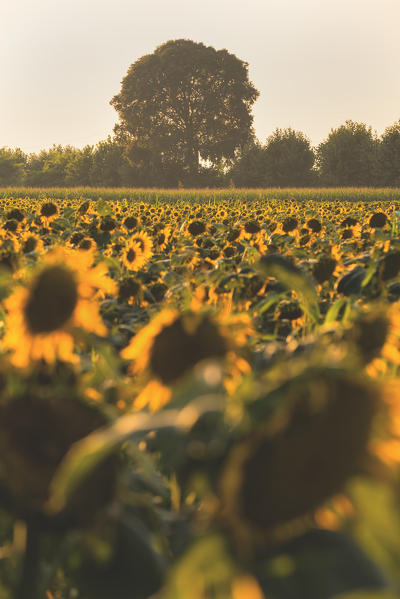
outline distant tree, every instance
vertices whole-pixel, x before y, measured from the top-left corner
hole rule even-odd
[[[257,141],[252,141],[239,153],[233,165],[227,173],[227,179],[232,180],[236,187],[264,187],[266,184],[265,157],[265,148]]]
[[[264,166],[265,172],[264,185],[274,187],[293,187],[310,185],[313,181],[313,173],[312,169],[315,161],[315,156],[310,144],[310,140],[300,131],[296,131],[290,128],[282,129],[278,128],[267,138],[264,153]]]
[[[81,149],[76,149],[70,154],[68,162],[65,169],[65,186],[91,186],[91,172],[93,164],[93,146],[88,145]]]
[[[25,181],[27,185],[42,187],[62,186],[66,186],[67,167],[71,160],[75,150],[72,146],[53,145],[49,150],[42,150],[37,154],[33,153],[28,156]]]
[[[121,92],[110,101],[120,116],[120,122],[114,130],[129,146],[128,155],[132,163],[141,166],[142,172],[146,168],[151,176],[178,177],[186,176],[194,182],[200,170],[202,161],[214,165],[221,161],[233,160],[238,148],[243,147],[253,135],[251,108],[259,94],[248,78],[248,64],[225,50],[219,50],[185,39],[167,41],[151,54],[145,55],[132,64],[122,82]]]
[[[0,149],[0,186],[18,185],[23,183],[25,173],[25,169],[27,157],[19,148],[15,149],[11,149],[4,147]]]
[[[125,155],[123,146],[114,138],[108,136],[107,140],[99,142],[94,148],[92,156],[92,164],[90,172],[90,180],[92,185],[104,187],[121,187],[125,182],[123,177],[124,169],[126,173],[127,160]]]
[[[332,129],[327,139],[318,146],[317,153],[317,161],[322,183],[327,185],[338,186],[373,186],[376,182],[378,141],[376,136],[372,131],[371,127],[367,127],[364,123],[356,123],[348,119],[344,125],[336,129]]]
[[[400,119],[392,125],[386,128],[380,140],[378,152],[378,172],[379,184],[383,186],[396,187],[400,187]]]

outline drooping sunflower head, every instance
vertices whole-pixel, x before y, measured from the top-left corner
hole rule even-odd
[[[18,208],[14,208],[10,210],[9,210],[6,215],[7,219],[14,219],[20,223],[25,219],[25,217],[24,212]]]
[[[11,233],[16,233],[19,227],[19,222],[15,219],[7,219],[3,225],[3,229]]]
[[[386,342],[391,326],[391,321],[390,316],[385,310],[371,309],[370,310],[362,312],[355,317],[351,329],[349,333],[355,346],[355,349],[361,359],[362,363],[367,364],[379,355]]]
[[[22,253],[27,254],[37,251],[41,251],[43,248],[43,242],[40,237],[32,233],[25,233],[21,239],[21,247]]]
[[[202,234],[206,231],[206,226],[204,222],[200,220],[193,220],[189,223],[188,228],[188,232],[194,237],[195,237]]]
[[[378,228],[382,228],[387,224],[388,220],[387,216],[385,213],[381,212],[375,212],[370,218],[369,222],[369,226],[374,229]]]
[[[294,231],[298,226],[298,221],[295,217],[289,216],[290,217],[286,217],[282,223],[282,230],[286,233],[288,233]]]
[[[132,277],[125,277],[119,282],[118,297],[121,301],[129,301],[135,299],[140,299],[142,295],[142,286],[140,281]]]
[[[368,455],[368,445],[379,396],[375,389],[365,382],[345,374],[327,370],[311,374],[308,380],[296,379],[283,386],[280,392],[285,405],[276,411],[263,425],[258,421],[255,430],[232,449],[226,460],[221,479],[220,492],[222,515],[237,537],[256,543],[273,540],[285,531],[295,531],[298,524],[332,496],[341,491],[349,478],[362,470]]]
[[[87,404],[78,397],[71,395],[71,389],[65,397],[48,397],[28,391],[17,396],[1,401],[0,409],[0,485],[5,489],[10,501],[10,509],[20,517],[27,518],[34,516],[43,524],[70,526],[85,525],[95,512],[109,502],[114,493],[117,473],[117,462],[115,458],[108,458],[101,467],[97,467],[79,487],[74,494],[66,511],[56,518],[46,516],[45,505],[49,497],[50,484],[57,467],[72,444],[106,423],[106,419],[98,408]]]
[[[129,216],[124,219],[123,223],[125,227],[128,231],[132,231],[137,227],[139,223],[139,219],[137,217],[133,216]]]
[[[312,218],[307,221],[307,226],[312,232],[317,233],[321,231],[322,229],[321,221],[315,218]]]
[[[141,330],[134,338],[130,345],[123,351],[122,356],[127,359],[134,360],[133,371],[140,371],[148,367],[150,375],[164,384],[169,385],[177,380],[199,362],[208,358],[217,357],[222,357],[228,350],[227,342],[218,327],[208,315],[189,312],[180,315],[177,310],[167,309],[154,318],[152,322]]]
[[[53,202],[44,202],[41,207],[40,212],[40,214],[48,220],[51,220],[57,217],[58,213],[58,209],[57,205]]]
[[[227,349],[227,345],[216,324],[206,315],[199,317],[191,313],[177,317],[171,324],[164,327],[154,338],[149,357],[149,367],[153,375],[165,384],[169,384],[178,379],[199,362],[208,358],[225,356]]]

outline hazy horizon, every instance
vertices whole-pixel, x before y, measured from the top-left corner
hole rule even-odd
[[[229,51],[249,63],[249,78],[261,93],[253,108],[255,134],[263,143],[276,127],[291,127],[306,134],[314,146],[326,138],[330,130],[350,119],[365,123],[381,134],[385,128],[400,118],[400,40],[398,32],[400,21],[400,3],[395,0],[328,0],[324,3],[314,0],[275,0],[236,2],[204,0],[202,7],[179,0],[143,4],[125,0],[115,0],[112,7],[103,0],[38,1],[16,0],[0,8],[0,44],[3,88],[0,97],[0,147],[19,147],[27,153],[45,149],[57,144],[79,147],[96,144],[112,133],[118,115],[108,102],[118,92],[129,65],[169,39],[187,38]]]

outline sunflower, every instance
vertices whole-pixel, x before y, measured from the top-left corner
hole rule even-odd
[[[246,342],[248,329],[243,326],[243,318],[230,319],[229,326],[219,323],[208,313],[189,310],[181,314],[176,309],[170,308],[162,311],[146,326],[137,333],[131,342],[121,353],[123,359],[132,360],[131,373],[147,372],[151,380],[135,401],[135,407],[139,409],[149,405],[151,410],[160,409],[170,398],[173,385],[181,380],[198,363],[204,360],[214,358],[226,358],[234,367],[230,370],[228,384],[232,384],[240,372],[245,372],[244,361],[236,355],[235,349]],[[233,335],[231,331],[237,331],[237,335]]]
[[[132,271],[136,271],[140,269],[146,262],[146,256],[142,251],[138,243],[129,239],[121,253],[123,263],[128,270]]]
[[[163,251],[166,247],[166,246],[171,235],[171,229],[168,227],[164,227],[155,234],[155,244],[157,248],[159,251]]]
[[[4,302],[8,315],[6,324],[7,328],[3,341],[4,347],[12,351],[11,362],[18,367],[27,367],[31,361],[43,360],[51,364],[58,359],[70,362],[77,362],[77,357],[74,353],[74,330],[80,328],[104,337],[108,332],[102,321],[96,300],[99,295],[106,293],[115,293],[115,284],[107,275],[107,268],[102,264],[92,267],[92,255],[80,252],[68,252],[57,249],[46,255],[43,263],[26,285],[18,287],[10,297]]]
[[[153,242],[149,234],[143,231],[138,231],[140,232],[134,234],[130,239],[130,243],[137,243],[144,257],[145,263],[151,258],[152,254]]]
[[[331,497],[340,492],[349,478],[361,472],[368,455],[370,435],[378,401],[378,395],[373,386],[344,373],[326,370],[321,370],[306,380],[300,377],[289,382],[281,390],[285,397],[285,403],[263,424],[257,423],[247,438],[235,445],[226,458],[220,481],[221,516],[238,540],[256,544],[279,540],[304,530],[315,510]]]
[[[40,212],[41,216],[44,218],[45,222],[49,223],[53,220],[58,217],[59,211],[57,206],[54,202],[48,201],[50,202],[44,202],[41,207]]]
[[[39,236],[34,233],[28,232],[26,231],[21,234],[20,238],[21,250],[23,254],[27,254],[32,252],[36,252],[40,253],[43,249],[43,241]]]
[[[27,390],[14,397],[4,398],[0,405],[0,485],[6,489],[12,501],[10,507],[12,512],[25,519],[34,517],[41,524],[61,526],[85,526],[98,510],[102,508],[112,500],[115,491],[118,468],[117,457],[108,457],[101,466],[96,467],[74,493],[65,511],[55,517],[47,513],[46,505],[55,471],[72,444],[106,424],[107,420],[97,406],[87,404],[70,388],[66,388],[61,396],[47,396],[38,390]]]

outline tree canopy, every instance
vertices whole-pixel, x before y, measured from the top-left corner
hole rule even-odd
[[[378,141],[371,128],[362,123],[357,123],[347,119],[345,124],[336,129],[332,129],[327,139],[318,146],[317,153],[317,159],[321,177],[325,184],[337,186],[366,186],[375,185],[376,179]]]
[[[110,101],[119,114],[120,122],[116,127],[116,132],[129,146],[128,156],[133,164],[144,163],[154,171],[168,170],[170,164],[188,176],[198,175],[201,161],[215,164],[223,160],[232,161],[238,148],[242,147],[253,137],[251,108],[259,94],[248,78],[248,64],[224,49],[218,51],[209,46],[184,39],[169,41],[160,46],[151,54],[145,55],[132,64],[122,82],[121,92]]]

